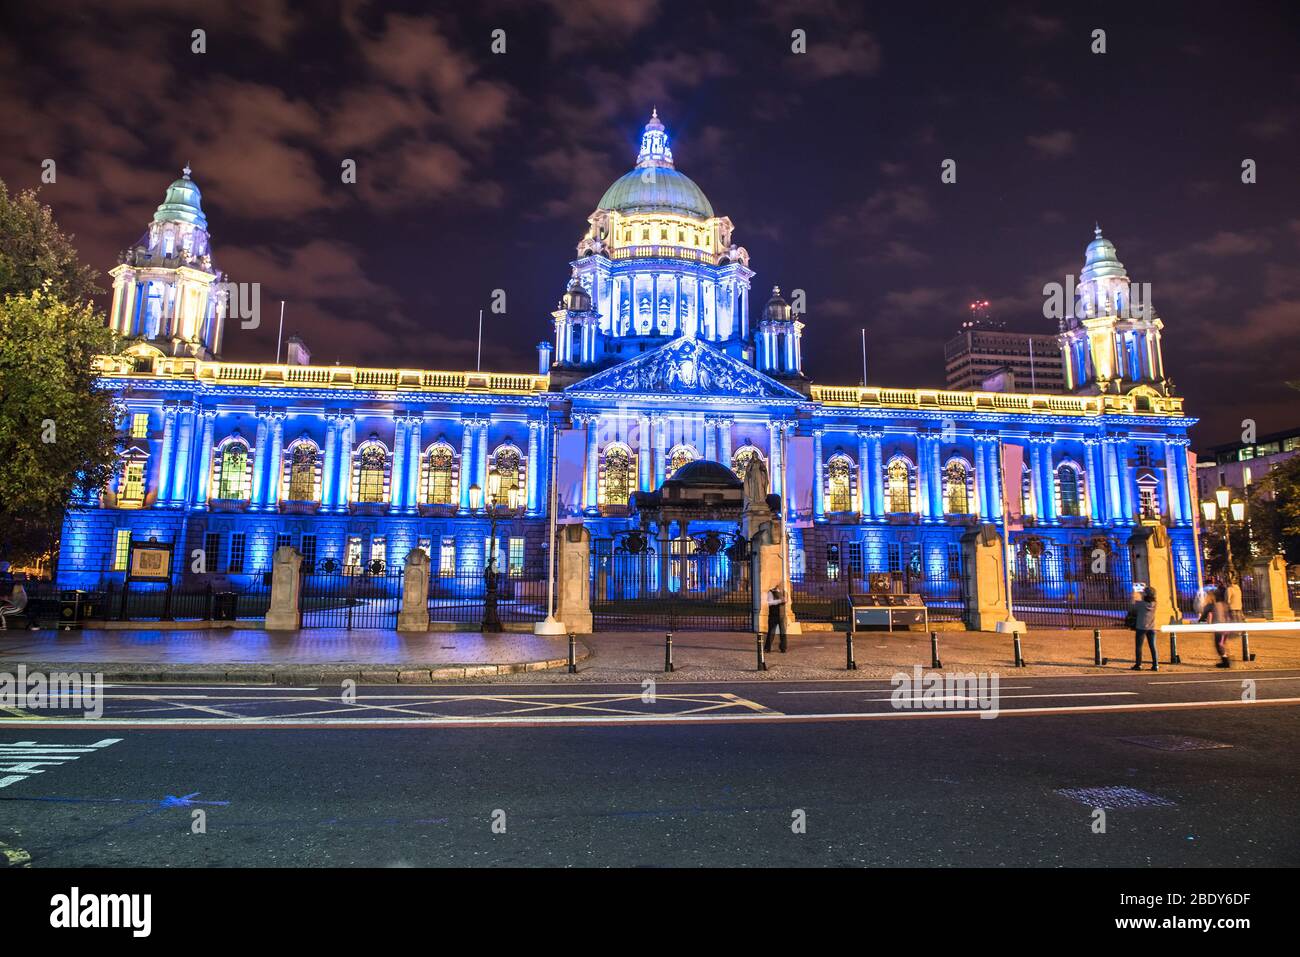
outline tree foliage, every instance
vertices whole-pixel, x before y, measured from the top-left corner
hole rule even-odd
[[[31,190],[11,198],[0,180],[0,560],[21,561],[46,556],[57,544],[65,511],[90,498],[109,481],[116,458],[116,436],[111,394],[97,386],[92,369],[92,357],[111,350],[111,336],[91,305],[94,272],[80,264],[69,238],[59,231],[48,208],[40,204]]]

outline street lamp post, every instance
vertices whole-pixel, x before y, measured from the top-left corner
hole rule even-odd
[[[1217,517],[1220,522],[1225,544],[1228,582],[1236,580],[1236,574],[1231,545],[1231,524],[1243,524],[1245,515],[1245,504],[1241,499],[1233,500],[1231,487],[1222,485],[1215,490],[1213,499],[1206,500],[1201,503],[1202,512],[1208,525],[1212,525]]]
[[[500,489],[500,475],[494,474],[489,477],[489,495],[485,507],[490,521],[489,552],[484,571],[485,593],[484,610],[481,628],[483,632],[499,633],[503,630],[498,611],[498,585],[495,565],[497,553],[497,523],[501,516]],[[475,483],[469,490],[471,508],[476,511],[484,505],[483,490]],[[508,514],[512,513],[517,506],[518,490],[513,487],[507,490],[507,500],[504,504]]]

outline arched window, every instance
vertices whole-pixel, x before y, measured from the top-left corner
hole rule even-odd
[[[1082,515],[1080,487],[1081,474],[1075,467],[1069,464],[1063,464],[1057,467],[1057,480],[1059,492],[1060,510],[1060,516],[1072,516],[1076,517]]]
[[[427,458],[428,466],[427,479],[426,502],[438,505],[454,505],[453,492],[453,476],[455,461],[455,454],[451,447],[444,443],[438,443],[430,448]]]
[[[492,474],[499,476],[499,483],[496,487],[498,504],[508,504],[510,489],[523,489],[520,474],[521,452],[512,445],[502,445],[496,450],[492,458],[491,468]]]
[[[886,466],[886,495],[888,503],[888,511],[892,513],[909,513],[913,511],[911,500],[910,471],[908,463],[901,459],[895,459]]]
[[[831,512],[851,512],[853,505],[851,476],[852,470],[852,461],[844,453],[831,456],[825,467],[826,483],[826,507]]]
[[[364,444],[358,454],[358,470],[357,501],[363,503],[380,503],[385,501],[385,476],[389,457],[384,447],[377,442]]]
[[[289,451],[288,501],[315,501],[318,497],[316,489],[316,472],[318,460],[318,452],[313,443],[303,441],[294,444]]]
[[[629,449],[621,445],[611,445],[604,450],[604,485],[602,503],[608,505],[627,505],[632,490],[633,458]]]
[[[216,499],[229,500],[247,500],[250,494],[250,479],[248,470],[249,456],[249,449],[247,444],[241,440],[229,442],[223,447],[219,467],[216,495]]]
[[[944,510],[946,514],[967,514],[971,512],[968,488],[969,471],[965,462],[954,458],[947,463],[944,475]]]
[[[765,461],[759,449],[751,445],[745,445],[736,450],[732,457],[731,467],[737,476],[743,480],[751,461],[756,455],[760,461]]]
[[[686,445],[680,445],[675,447],[671,450],[669,458],[668,473],[669,478],[682,466],[698,458],[698,454],[693,447]]]

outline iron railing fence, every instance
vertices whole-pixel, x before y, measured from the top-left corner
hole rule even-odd
[[[1056,628],[1120,627],[1134,600],[1129,549],[1107,538],[1095,542],[1063,544],[1028,535],[1014,538],[1011,596],[1014,616],[1032,626]]]
[[[484,618],[488,594],[488,581],[482,570],[460,570],[445,573],[436,568],[430,576],[428,595],[428,609],[430,622],[479,625]],[[547,615],[548,586],[546,565],[514,566],[495,572],[497,614],[502,624],[542,621]]]
[[[753,599],[749,558],[744,552],[721,547],[711,552],[694,541],[670,541],[667,553],[661,556],[654,547],[637,547],[633,552],[614,540],[600,540],[593,549],[591,565],[592,582],[591,603],[594,625],[598,630],[749,631],[753,621]]]

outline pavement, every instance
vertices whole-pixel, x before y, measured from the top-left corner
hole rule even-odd
[[[24,664],[29,671],[73,671],[102,673],[107,681],[173,681],[304,684],[352,679],[365,684],[416,684],[444,680],[523,681],[546,683],[637,681],[652,675],[659,681],[832,680],[887,676],[931,662],[930,636],[922,632],[860,632],[853,642],[857,671],[847,671],[845,634],[813,630],[790,638],[789,652],[766,655],[767,671],[758,671],[754,636],[746,633],[677,632],[673,637],[674,672],[664,673],[665,635],[657,632],[599,633],[577,639],[578,674],[567,674],[567,637],[549,638],[523,633],[482,634],[477,631],[415,634],[365,630],[315,629],[296,632],[249,630],[90,630],[75,632],[0,632],[0,671]],[[943,670],[1013,672],[1026,675],[1115,673],[1133,663],[1133,633],[1122,630],[1102,631],[1102,652],[1110,664],[1094,666],[1092,631],[1084,630],[1032,630],[1021,637],[1026,668],[1015,669],[1011,637],[983,632],[939,631],[939,656]],[[1254,661],[1242,662],[1240,640],[1229,642],[1237,671],[1300,668],[1300,628],[1294,631],[1258,632],[1249,637]],[[1157,638],[1163,671],[1215,670],[1212,636],[1192,633],[1179,639],[1180,664],[1169,664],[1169,635]]]
[[[0,719],[0,863],[18,867],[379,866],[665,866],[1294,867],[1300,864],[1300,817],[1297,813],[1300,672],[1255,671],[1249,676],[1130,673],[1049,678],[1002,674],[998,718],[984,721],[971,701],[949,699],[937,710],[895,708],[888,680],[778,681],[607,684],[561,689],[526,683],[359,688],[350,702],[337,687],[266,688],[124,685],[108,689],[104,718],[65,725],[50,715]]]

